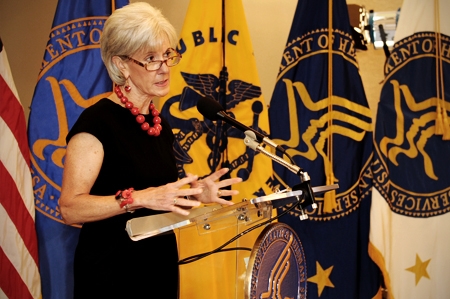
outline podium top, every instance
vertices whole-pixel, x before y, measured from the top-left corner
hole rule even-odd
[[[271,212],[274,207],[288,204],[300,201],[303,191],[299,190],[294,191],[288,190],[264,196],[258,197],[229,206],[211,205],[201,207],[190,210],[190,214],[186,216],[178,214],[172,212],[150,216],[134,218],[126,222],[126,230],[132,240],[136,241],[190,225],[201,224],[205,227],[211,223],[215,223],[220,226],[233,225],[241,221],[247,224],[271,218]],[[338,184],[315,187],[311,189],[316,194],[336,189],[338,189]]]

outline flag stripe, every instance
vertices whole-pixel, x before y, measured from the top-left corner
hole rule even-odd
[[[14,134],[20,146],[20,151],[25,159],[29,168],[29,156],[28,143],[26,135],[26,124],[22,106],[18,99],[16,90],[14,84],[10,79],[10,74],[3,69],[8,65],[3,65],[0,69],[1,76],[0,77],[0,89],[1,95],[0,108],[0,116],[8,126]],[[2,51],[0,59],[3,63],[5,59],[3,51]],[[7,142],[3,143],[3,134],[2,137],[2,144],[8,144]]]
[[[20,146],[12,131],[10,131],[8,127],[0,116],[0,133],[2,137],[2,143],[10,145],[7,147],[0,147],[0,160],[4,165],[5,168],[12,178],[21,198],[30,200],[22,200],[22,203],[34,221],[34,210],[31,178],[30,169],[28,164],[22,155],[17,155]],[[21,174],[27,174],[26,176]]]
[[[20,276],[15,270],[9,259],[5,254],[0,246],[0,263],[1,267],[0,273],[1,277],[0,282],[0,298],[22,298],[24,299],[33,298]]]
[[[0,286],[4,291],[5,293],[9,293],[9,288],[13,288],[16,291],[24,294],[29,293],[33,294],[33,298],[40,298],[40,288],[39,271],[36,263],[34,259],[30,254],[26,246],[18,233],[14,224],[6,212],[2,205],[0,205],[0,219],[2,219],[0,225],[2,233],[0,235],[0,243],[1,255],[0,260],[1,264],[0,277]],[[28,296],[14,296],[10,298],[28,298]]]
[[[28,212],[34,220],[34,206],[31,183],[31,179],[24,179],[21,174],[30,173],[30,168],[28,144],[26,133],[25,121],[21,104],[15,96],[13,90],[15,90],[14,85],[4,80],[3,77],[0,77],[0,89],[2,92],[0,104],[0,133],[2,144],[10,146],[4,146],[0,148],[0,159],[14,180],[20,193],[21,199],[31,199],[22,201],[26,206]],[[17,155],[20,151],[21,155]]]
[[[0,200],[0,278],[1,298],[41,298],[40,274],[38,268],[38,255],[37,240],[34,222],[34,204],[28,145],[26,131],[26,124],[22,107],[12,77],[5,50],[1,48],[0,59],[0,132],[1,139],[0,154],[0,189],[2,193]]]
[[[18,231],[24,240],[36,263],[38,259],[37,240],[35,236],[34,223],[34,208],[31,177],[29,167],[22,155],[17,155],[20,147],[14,135],[9,129],[6,123],[0,117],[0,136],[2,136],[2,143],[10,145],[7,147],[0,147],[0,186],[6,196],[0,197],[0,202],[4,208],[13,220],[17,227]],[[28,229],[33,227],[33,230]]]
[[[34,228],[34,221],[29,212],[26,208],[23,200],[15,186],[15,182],[9,174],[3,163],[0,163],[0,189],[4,195],[0,197],[0,203],[5,212],[11,220],[26,246],[30,252],[36,264],[38,263],[37,245],[37,241]]]
[[[5,49],[0,49],[0,61],[2,62],[2,66],[0,69],[0,75],[5,81],[13,93],[16,99],[19,99],[19,97],[16,89],[14,83],[12,75],[7,57],[6,51],[3,50]]]
[[[38,263],[38,258],[37,241],[34,228],[34,205],[31,180],[29,159],[24,157],[29,157],[28,143],[26,134],[25,121],[22,107],[15,95],[17,93],[9,72],[5,71],[5,64],[4,64],[1,73],[7,78],[0,77],[0,89],[2,92],[2,99],[0,102],[0,136],[2,136],[2,144],[10,146],[0,146],[0,190],[3,190],[5,196],[0,197],[0,202],[15,224],[20,235],[22,237],[36,264]],[[2,58],[4,62],[6,54],[2,50]]]

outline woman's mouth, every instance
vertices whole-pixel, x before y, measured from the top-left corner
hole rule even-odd
[[[163,87],[167,85],[169,81],[170,80],[166,79],[155,83],[155,85],[160,86],[158,87]]]

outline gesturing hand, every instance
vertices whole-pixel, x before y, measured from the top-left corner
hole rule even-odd
[[[231,205],[234,203],[223,199],[219,197],[223,196],[231,196],[239,194],[239,190],[220,189],[238,183],[242,182],[242,178],[234,178],[218,181],[221,177],[230,170],[227,168],[222,168],[205,178],[201,180],[195,180],[190,183],[191,188],[200,188],[204,191],[202,193],[194,195],[194,198],[203,203],[216,203],[224,205]],[[187,178],[193,175],[191,174],[187,174]]]

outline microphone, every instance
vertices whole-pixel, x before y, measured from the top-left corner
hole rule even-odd
[[[266,136],[255,130],[239,122],[235,119],[231,117],[225,112],[223,107],[216,101],[212,99],[206,97],[202,97],[198,100],[197,107],[198,111],[206,118],[212,120],[222,120],[230,124],[243,132],[250,131],[254,132],[255,136],[258,141],[266,144],[275,148],[282,153],[285,153],[285,149],[278,145]]]

